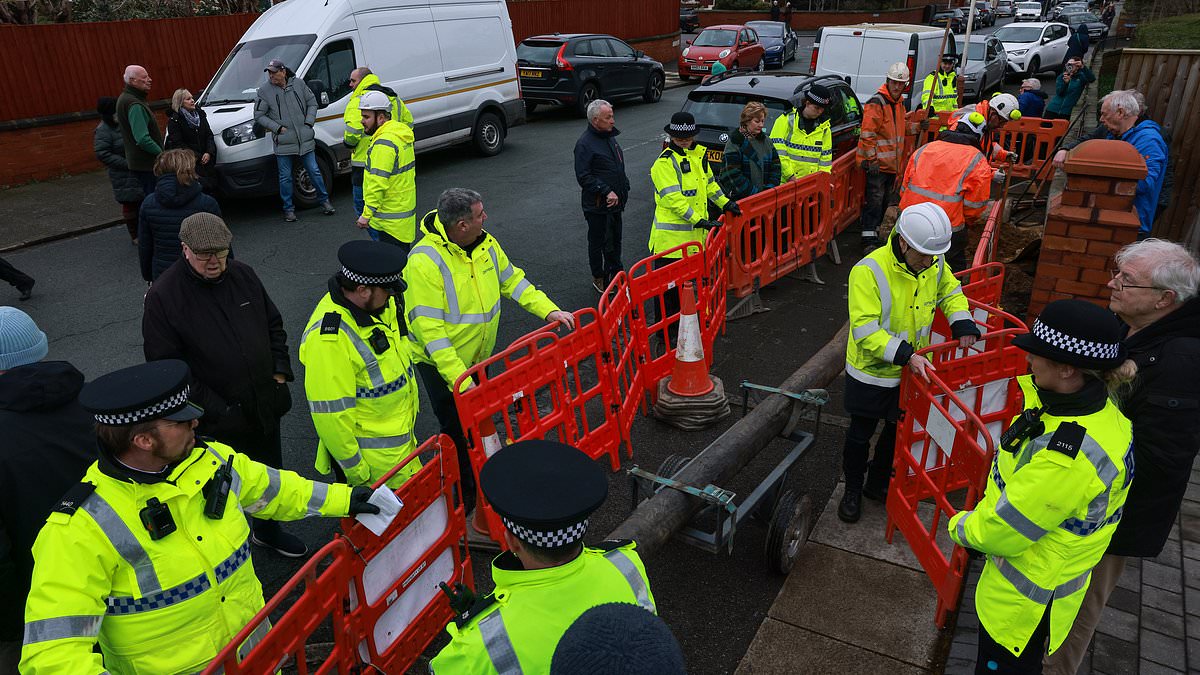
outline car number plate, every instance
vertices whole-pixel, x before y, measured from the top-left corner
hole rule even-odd
[[[708,149],[706,152],[706,159],[710,162],[719,163],[723,161],[723,150],[713,149]]]
[[[697,64],[690,67],[691,70],[701,72],[707,72],[711,69],[709,65]]]
[[[537,78],[543,78],[543,72],[541,71],[521,69],[518,74],[522,77]]]

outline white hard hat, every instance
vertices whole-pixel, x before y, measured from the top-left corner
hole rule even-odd
[[[967,115],[958,119],[955,131],[964,131],[978,136],[982,136],[986,130],[986,119],[983,115],[976,111],[972,111]]]
[[[381,92],[372,90],[364,93],[360,98],[359,107],[360,110],[384,111],[390,112],[392,105],[387,95]]]
[[[889,66],[886,75],[887,79],[902,82],[908,82],[911,78],[911,73],[907,65],[902,62],[897,62]]]
[[[990,108],[996,112],[1002,118],[1012,120],[1017,120],[1021,118],[1018,101],[1012,94],[1004,93],[1000,93],[992,97],[989,102]]]
[[[937,204],[926,202],[913,205],[903,210],[896,222],[896,227],[900,235],[915,249],[921,253],[929,255],[937,255],[945,253],[951,246],[952,225],[945,211]]]

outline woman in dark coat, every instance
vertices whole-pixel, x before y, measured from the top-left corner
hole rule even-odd
[[[122,206],[123,219],[133,244],[137,245],[138,210],[144,196],[140,183],[130,172],[124,154],[124,146],[121,131],[115,116],[116,108],[116,97],[103,97],[98,100],[97,111],[102,118],[94,132],[93,147],[96,158],[106,166],[116,201]]]
[[[214,198],[203,193],[195,171],[196,159],[192,150],[178,148],[165,151],[158,156],[154,165],[154,173],[158,177],[154,193],[145,199],[140,208],[138,236],[140,265],[143,278],[148,282],[152,282],[181,256],[179,231],[182,220],[195,213],[204,212],[221,215],[219,206]]]
[[[730,134],[724,148],[723,166],[718,180],[725,194],[732,199],[738,200],[781,185],[781,161],[775,148],[764,129],[767,113],[766,107],[760,102],[752,101],[745,106],[741,114],[739,128]]]
[[[215,186],[215,173],[214,169],[216,149],[214,138],[205,113],[195,102],[193,95],[187,89],[179,89],[174,92],[171,101],[172,112],[168,115],[167,135],[165,141],[165,149],[184,148],[191,150],[196,156],[196,172],[204,189],[210,192]]]

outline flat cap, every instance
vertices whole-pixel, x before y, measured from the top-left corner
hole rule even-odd
[[[221,217],[205,212],[199,212],[184,218],[180,225],[179,240],[193,251],[199,253],[210,253],[230,249],[233,235]]]

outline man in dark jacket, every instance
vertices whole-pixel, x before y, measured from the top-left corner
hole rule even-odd
[[[52,508],[71,487],[77,484],[96,455],[92,418],[76,401],[85,379],[81,373],[67,362],[41,361],[47,354],[47,337],[24,312],[11,307],[0,307],[0,439],[0,551],[0,673],[17,673],[24,630],[24,607],[33,567],[32,546]]]
[[[273,134],[279,179],[279,187],[285,222],[297,221],[292,199],[294,159],[300,158],[316,191],[316,200],[321,204],[324,215],[332,215],[335,211],[328,197],[326,179],[332,180],[332,176],[323,177],[316,162],[314,128],[318,106],[314,95],[304,80],[299,78],[280,60],[272,59],[265,68],[269,81],[256,90],[255,121]]]
[[[1110,308],[1126,325],[1125,346],[1137,369],[1136,379],[1120,404],[1123,413],[1132,421],[1134,454],[1133,479],[1120,521],[1103,558],[1095,567],[1080,612],[1065,643],[1046,660],[1046,673],[1076,673],[1107,600],[1121,575],[1128,557],[1155,558],[1161,553],[1178,516],[1200,442],[1200,298],[1196,297],[1200,278],[1200,264],[1183,246],[1158,239],[1147,239],[1124,247],[1116,254],[1114,276],[1107,286],[1111,289]]]
[[[146,295],[143,322],[144,353],[147,360],[180,359],[188,364],[193,375],[192,399],[206,410],[197,432],[238,448],[254,460],[275,468],[282,468],[280,418],[292,407],[287,383],[293,376],[282,317],[256,274],[249,266],[228,258],[232,235],[220,217],[201,213],[185,219],[179,232],[184,256],[162,274]],[[306,545],[296,537],[282,531],[276,521],[252,519],[252,541],[294,558],[308,554]]]
[[[125,87],[117,101],[116,118],[120,126],[128,168],[141,184],[145,196],[149,196],[156,186],[153,168],[156,157],[162,152],[164,139],[156,118],[147,103],[147,97],[152,85],[152,80],[145,68],[138,65],[128,65],[123,76]]]
[[[588,224],[588,254],[595,291],[601,293],[622,268],[621,255],[622,213],[628,198],[630,185],[625,169],[623,152],[615,138],[620,132],[616,129],[612,105],[606,101],[598,99],[589,104],[587,110],[588,126],[577,142],[574,149],[576,178],[582,188],[581,199],[585,218]]]

